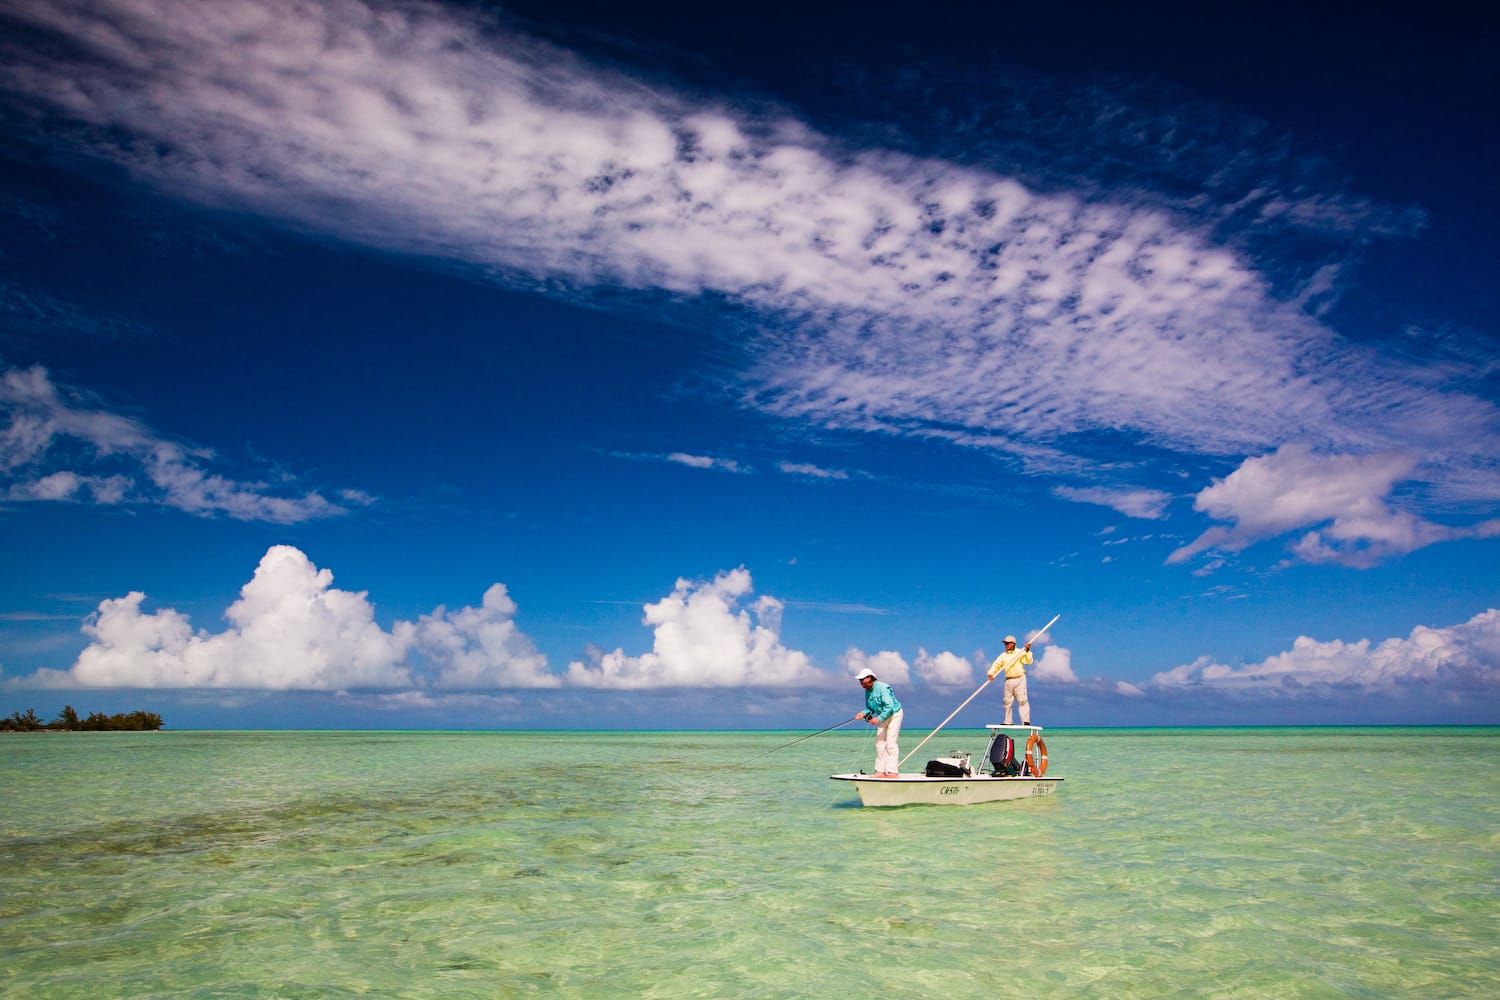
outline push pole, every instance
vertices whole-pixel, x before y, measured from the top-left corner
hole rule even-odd
[[[965,707],[986,687],[992,682],[993,678],[988,678],[938,726],[898,763],[898,773],[901,766]],[[1027,645],[1031,644],[1044,633],[1061,617],[1057,615],[1029,639]]]

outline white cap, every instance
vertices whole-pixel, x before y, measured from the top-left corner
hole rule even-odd
[[[855,677],[856,681],[862,680],[867,677],[874,678],[875,674],[872,670],[865,668],[858,672]]]
[[[1005,643],[1014,643],[1017,641],[1014,635],[1006,635],[1003,641]]]

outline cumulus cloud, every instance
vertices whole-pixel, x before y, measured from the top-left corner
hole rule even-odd
[[[1047,645],[1028,673],[1038,681],[1072,684],[1077,684],[1079,679],[1072,670],[1071,661],[1071,651],[1063,646]]]
[[[752,593],[752,576],[743,567],[718,574],[712,581],[678,580],[672,593],[656,603],[645,605],[643,623],[654,630],[653,650],[634,657],[619,649],[607,653],[594,651],[589,662],[570,662],[566,676],[570,685],[607,688],[651,688],[681,686],[762,686],[821,685],[829,682],[827,674],[814,668],[805,653],[784,647],[779,637],[782,602],[765,595],[749,607],[744,606]]]
[[[389,633],[376,624],[366,595],[332,588],[332,572],[316,569],[301,551],[285,545],[270,548],[236,602],[225,612],[231,627],[217,635],[192,629],[186,616],[170,608],[146,614],[140,609],[146,596],[140,592],[102,602],[83,628],[92,641],[69,671],[40,671],[33,679],[39,686],[169,688],[230,688],[287,690],[336,690],[365,687],[407,687],[414,679],[404,661],[417,635],[413,625],[400,623]]]
[[[600,688],[831,687],[836,679],[814,668],[806,654],[786,647],[780,640],[782,602],[770,596],[753,597],[751,575],[743,568],[718,574],[711,582],[679,580],[672,594],[646,607],[643,623],[654,631],[654,650],[640,655],[594,653],[590,663],[572,662],[565,676],[550,671],[546,657],[516,621],[518,607],[503,584],[491,585],[479,605],[450,610],[442,605],[413,622],[396,620],[388,629],[379,625],[367,593],[335,589],[331,570],[318,568],[295,546],[272,546],[225,615],[229,627],[218,633],[193,628],[187,616],[171,608],[146,612],[144,592],[103,601],[82,627],[90,642],[69,670],[46,669],[6,680],[6,687],[195,689],[282,691],[374,691],[436,704],[454,692],[531,689]],[[869,660],[897,681],[908,678],[907,666],[897,653],[880,653]]]
[[[934,686],[966,686],[974,681],[973,664],[967,659],[947,650],[931,656],[925,649],[919,648],[916,664],[917,673],[924,683]]]
[[[443,606],[419,620],[417,631],[418,640],[425,655],[440,667],[433,685],[440,688],[477,689],[503,687],[537,688],[559,686],[560,679],[549,672],[546,657],[539,652],[530,638],[520,631],[514,619],[517,607],[503,584],[496,583],[485,592],[480,608],[466,607],[450,613]]]
[[[281,544],[268,550],[238,598],[225,612],[230,626],[218,634],[192,628],[187,616],[171,608],[146,613],[141,591],[103,601],[82,627],[91,641],[68,671],[44,669],[8,684],[44,687],[345,691],[353,689],[473,689],[557,687],[561,680],[547,671],[546,659],[512,621],[517,609],[502,583],[488,589],[480,606],[449,611],[441,606],[415,623],[397,620],[388,631],[377,624],[367,593],[335,589],[331,570],[317,568],[299,549]]]
[[[850,647],[839,657],[839,666],[850,678],[867,668],[873,671],[878,679],[893,685],[904,684],[910,680],[910,667],[904,657],[894,651],[885,651],[869,654],[855,647]]]
[[[1500,521],[1491,520],[1465,529],[1436,524],[1386,503],[1397,484],[1411,477],[1418,458],[1398,451],[1355,456],[1319,454],[1306,444],[1292,442],[1269,455],[1248,459],[1234,472],[1198,493],[1194,508],[1228,525],[1215,526],[1170,555],[1168,562],[1179,563],[1207,550],[1237,552],[1259,541],[1306,529],[1292,547],[1301,560],[1364,567],[1439,541],[1463,537],[1486,537],[1500,533]]]
[[[343,513],[345,508],[314,491],[284,497],[266,483],[237,480],[209,470],[214,453],[163,438],[139,420],[80,403],[53,382],[44,367],[0,370],[0,486],[0,496],[15,501],[90,501],[101,504],[157,503],[202,516],[221,515],[240,520],[290,524]],[[86,464],[91,471],[56,466]],[[360,503],[368,503],[370,498],[354,493]]]
[[[870,654],[852,646],[839,658],[839,673],[816,670],[804,653],[787,648],[781,640],[781,601],[754,595],[750,574],[742,568],[702,581],[679,580],[670,596],[645,607],[643,623],[654,631],[653,650],[634,657],[619,649],[570,664],[565,676],[549,672],[546,658],[516,623],[517,607],[503,584],[491,585],[478,606],[439,608],[415,621],[380,627],[367,594],[334,588],[332,572],[316,567],[300,550],[285,545],[270,548],[225,616],[228,624],[220,633],[193,628],[187,616],[169,607],[147,612],[142,592],[102,601],[83,627],[90,642],[69,670],[46,669],[4,681],[7,688],[124,688],[231,691],[361,692],[387,705],[439,706],[462,694],[535,690],[759,687],[834,690],[865,666],[895,685],[917,681],[934,688],[969,685],[974,663],[949,651],[933,655],[919,648],[913,667],[895,650]],[[1202,704],[1407,694],[1419,685],[1452,697],[1494,698],[1500,690],[1500,610],[1490,609],[1457,626],[1416,628],[1406,637],[1348,642],[1298,637],[1290,649],[1250,665],[1226,666],[1207,655],[1138,683],[1100,679],[1085,684],[1075,675],[1069,649],[1046,643],[1029,673],[1038,682],[1061,685],[1087,699],[1091,692],[1134,698],[1169,695],[1205,699]]]
[[[1349,643],[1338,640],[1324,641],[1300,635],[1289,649],[1257,664],[1235,667],[1215,662],[1208,656],[1154,675],[1149,683],[1161,689],[1207,689],[1231,694],[1291,697],[1326,695],[1331,689],[1355,689],[1367,692],[1394,692],[1420,685],[1441,685],[1448,688],[1495,690],[1500,684],[1500,610],[1488,609],[1460,625],[1437,628],[1418,626],[1406,637],[1394,637],[1374,644],[1368,638]]]
[[[1216,212],[1130,186],[1106,197],[1089,188],[1041,187],[992,168],[868,146],[820,133],[789,113],[750,109],[587,62],[473,14],[414,2],[245,0],[231,8],[165,0],[17,0],[0,77],[13,99],[54,116],[46,125],[172,192],[384,248],[456,260],[515,284],[581,294],[602,287],[724,297],[754,317],[742,398],[748,406],[818,425],[938,438],[1089,476],[1086,432],[1119,433],[1168,450],[1235,457],[1313,438],[1328,455],[1423,454],[1400,473],[1466,502],[1492,503],[1500,489],[1496,407],[1460,389],[1452,373],[1428,372],[1346,342],[1298,301],[1280,297],[1247,251],[1220,238],[1229,225],[1287,228],[1350,240],[1411,229],[1412,223],[1342,193],[1256,187],[1254,154],[1227,144],[1238,195]],[[1417,543],[1430,529],[1413,519],[1403,540],[1401,519],[1376,511],[1373,522],[1320,533],[1295,549],[1298,558],[1345,562],[1352,547],[1372,560]],[[1166,499],[1150,489],[1082,487],[1076,497],[1144,517],[1159,517]],[[1149,133],[1131,108],[1114,106],[1068,127]],[[1323,296],[1332,273],[1325,267],[1308,293]],[[1140,155],[1172,146],[1157,135]]]

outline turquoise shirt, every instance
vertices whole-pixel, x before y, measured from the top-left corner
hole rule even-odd
[[[876,680],[866,694],[867,714],[876,717],[883,721],[902,709],[892,689],[887,683]]]

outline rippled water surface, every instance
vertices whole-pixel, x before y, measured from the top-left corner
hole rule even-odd
[[[868,734],[836,731],[766,754],[803,733],[204,733],[12,735],[0,739],[0,973],[8,996],[315,997],[366,995],[417,997],[1163,997],[1443,997],[1500,995],[1500,729],[1330,729],[1049,730],[1051,773],[1066,778],[1053,797],[959,808],[864,809],[832,772],[874,767]],[[948,730],[928,748],[982,750],[982,732]]]

